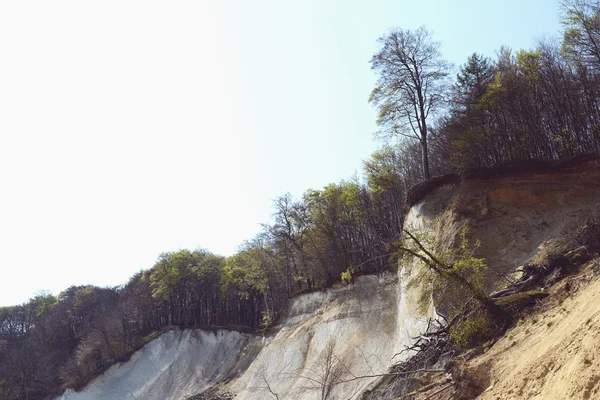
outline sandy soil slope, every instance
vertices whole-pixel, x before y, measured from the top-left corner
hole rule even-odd
[[[511,330],[486,353],[470,362],[470,369],[484,379],[489,379],[489,388],[478,398],[482,400],[496,400],[529,399],[533,400],[596,399],[600,399],[600,281],[594,272],[590,271],[582,276],[563,282],[553,289],[554,295],[541,313],[531,315]],[[596,261],[589,269],[600,267],[600,262]]]

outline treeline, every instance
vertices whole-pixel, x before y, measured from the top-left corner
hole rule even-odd
[[[475,53],[461,66],[451,86],[437,93],[445,96],[445,111],[435,122],[428,136],[429,153],[432,175],[439,175],[523,160],[553,160],[569,158],[583,154],[600,154],[600,3],[596,0],[563,0],[561,4],[562,21],[565,28],[562,40],[548,39],[540,41],[534,49],[514,51],[505,46],[498,50],[496,60]],[[400,151],[407,174],[403,176],[409,186],[424,179],[420,142],[408,140]]]
[[[570,62],[556,42],[540,43],[536,49],[513,52],[505,47],[499,51],[497,60],[492,61],[476,54],[470,57],[457,76],[449,114],[440,122],[432,138],[433,157],[445,162],[438,164],[442,171],[493,166],[502,163],[520,160],[569,158],[586,153],[598,153],[600,149],[600,110],[598,102],[600,98],[600,62],[590,63]]]
[[[234,256],[224,257],[202,250],[184,250],[162,254],[152,268],[134,275],[126,285],[113,288],[74,286],[57,295],[41,294],[22,305],[0,308],[0,399],[44,399],[66,387],[80,387],[116,361],[123,360],[166,327],[225,326],[235,329],[256,329],[268,326],[278,318],[290,298],[300,293],[328,287],[341,280],[349,281],[358,274],[372,273],[395,267],[389,260],[387,245],[400,237],[407,189],[424,178],[422,152],[418,141],[384,145],[364,162],[362,176],[317,190],[309,190],[298,200],[287,194],[275,199],[273,218],[255,238],[243,244]],[[568,158],[583,153],[600,153],[600,22],[600,1],[571,0],[565,4],[563,19],[566,28],[562,42],[547,41],[530,50],[499,49],[496,60],[474,54],[459,68],[456,79],[445,94],[445,114],[435,121],[428,134],[431,174],[439,175],[520,160]]]
[[[74,286],[56,296],[42,293],[23,305],[0,308],[0,399],[45,399],[66,387],[79,388],[115,362],[125,360],[164,327],[226,327],[240,330],[267,327],[277,318],[290,298],[300,293],[326,287],[340,280],[341,273],[346,272],[347,276],[378,271],[388,267],[385,243],[398,235],[401,224],[404,187],[399,186],[399,172],[392,152],[366,164],[371,186],[352,181],[329,185],[322,190],[309,190],[300,201],[293,201],[289,194],[276,199],[273,223],[264,226],[261,233],[232,256],[222,257],[203,250],[184,250],[162,254],[151,269],[135,274],[126,285],[113,288],[101,288],[93,286]]]

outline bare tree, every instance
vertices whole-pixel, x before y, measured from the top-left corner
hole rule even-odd
[[[453,66],[441,58],[440,43],[431,40],[431,33],[424,26],[413,31],[395,28],[378,40],[382,48],[371,58],[371,68],[379,73],[379,78],[369,100],[378,110],[378,123],[382,128],[381,135],[388,137],[400,135],[419,140],[422,148],[423,173],[426,180],[430,177],[427,142],[428,130],[428,120],[444,105],[445,93],[449,87],[447,79]]]
[[[594,66],[596,70],[600,64],[600,1],[596,0],[561,0],[560,4],[563,12],[562,22],[565,27],[563,47],[566,53],[570,58],[590,66]]]
[[[304,374],[297,376],[307,382],[301,389],[302,392],[311,392],[318,391],[321,400],[326,400],[334,387],[343,381],[348,372],[347,365],[334,353],[335,342],[330,340],[321,354],[318,360],[312,364],[310,368]]]
[[[348,399],[355,398],[374,378],[393,377],[403,379],[416,374],[445,372],[443,369],[420,368],[416,367],[398,372],[378,373],[373,369],[372,362],[368,360],[374,357],[381,367],[385,366],[375,355],[367,356],[359,346],[356,350],[360,353],[356,357],[362,358],[367,367],[365,373],[357,373],[354,369],[350,358],[341,356],[335,353],[335,340],[329,340],[317,360],[302,374],[292,376],[304,380],[305,384],[299,388],[297,395],[301,397],[308,392],[318,392],[320,400],[329,400],[334,388],[346,385],[346,392],[343,396]],[[430,341],[434,339],[420,336]],[[275,395],[269,387],[271,394]],[[266,379],[259,375],[264,380],[266,384]]]
[[[279,400],[279,397],[278,393],[274,391],[267,377],[266,364],[262,364],[258,370],[256,372],[256,376],[264,383],[265,387],[269,392],[272,396],[274,396],[276,400]]]

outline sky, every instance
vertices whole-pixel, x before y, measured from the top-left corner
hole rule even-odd
[[[361,164],[379,145],[374,139],[376,113],[367,101],[376,78],[368,62],[377,49],[377,39],[394,26],[412,29],[424,24],[442,44],[444,57],[459,66],[474,52],[493,57],[501,45],[530,49],[539,38],[560,35],[558,0],[476,0],[379,0],[131,1],[126,0],[94,2],[58,1],[0,2],[0,306],[22,303],[41,290],[57,293],[72,285],[123,285],[134,272],[152,267],[160,252],[203,248],[222,255],[231,255],[245,239],[251,239],[271,217],[273,199],[287,192],[298,198],[309,188],[317,189],[361,173]]]

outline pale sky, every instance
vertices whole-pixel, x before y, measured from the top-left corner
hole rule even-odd
[[[107,0],[95,2],[79,1],[3,1],[0,9],[0,306],[24,302],[39,290],[61,291],[72,285],[91,284],[102,286],[124,284],[134,272],[151,267],[161,251],[202,248],[224,255],[232,254],[245,239],[251,239],[270,218],[272,199],[289,191],[298,198],[307,188],[316,188],[351,177],[377,146],[371,134],[376,131],[374,111],[367,100],[376,79],[368,62],[377,49],[376,39],[393,26],[414,28],[425,24],[442,44],[446,58],[459,65],[474,51],[491,57],[502,44],[516,49],[533,47],[536,38],[557,35],[560,29],[557,0],[484,1],[480,0],[300,1],[147,1]]]

